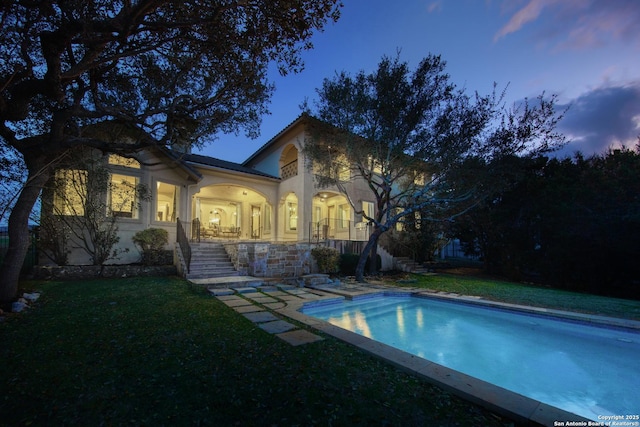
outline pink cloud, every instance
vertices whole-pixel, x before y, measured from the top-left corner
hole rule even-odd
[[[529,0],[524,7],[518,9],[509,20],[494,36],[494,42],[498,40],[523,29],[526,24],[536,23],[537,37],[541,39],[553,40],[557,49],[582,49],[598,46],[603,46],[613,41],[621,41],[634,43],[640,48],[640,2],[625,0],[609,0],[605,2],[597,0]]]
[[[556,0],[530,0],[528,4],[514,14],[506,25],[502,27],[494,37],[494,42],[507,35],[518,31],[527,23],[536,20],[540,15],[542,11],[547,5],[548,3],[552,3]]]

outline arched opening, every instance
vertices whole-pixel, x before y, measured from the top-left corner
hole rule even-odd
[[[271,239],[273,231],[271,225],[272,207],[264,195],[248,187],[226,184],[205,186],[194,196],[192,209],[194,218],[200,225],[200,237],[212,239]]]
[[[294,145],[290,144],[283,151],[279,161],[280,173],[280,178],[284,180],[298,175],[298,149]]]

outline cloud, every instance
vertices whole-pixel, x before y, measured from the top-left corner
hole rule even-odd
[[[498,40],[523,29],[525,24],[536,23],[536,37],[553,43],[557,49],[586,49],[592,47],[603,46],[615,41],[620,41],[633,44],[640,48],[640,2],[633,0],[610,0],[606,1],[594,0],[529,0],[525,6],[516,11],[505,25],[494,35],[494,42]]]
[[[428,13],[431,13],[438,12],[442,11],[442,2],[443,1],[440,0],[436,1],[430,2],[427,8]]]
[[[559,109],[563,110],[569,105],[570,107],[564,118],[560,123],[558,129],[573,141],[558,152],[560,156],[571,155],[578,150],[586,155],[601,154],[609,148],[624,146],[631,147],[635,146],[640,135],[640,81],[628,85],[610,86],[598,88],[584,93],[566,105],[558,105]]]
[[[499,30],[494,37],[494,42],[504,37],[509,34],[519,31],[526,23],[537,20],[545,6],[549,3],[553,3],[553,0],[530,0],[524,7],[516,12],[511,18],[508,23]]]

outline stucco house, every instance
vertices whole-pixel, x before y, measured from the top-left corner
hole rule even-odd
[[[330,240],[343,243],[367,241],[369,236],[369,225],[355,214],[347,199],[334,188],[319,188],[305,161],[303,149],[309,117],[301,115],[240,164],[201,155],[161,149],[146,150],[133,160],[110,155],[107,162],[112,186],[106,197],[110,212],[117,217],[119,256],[108,263],[134,263],[141,257],[130,238],[138,231],[150,227],[166,229],[169,234],[169,249],[176,247],[176,262],[187,276],[194,247],[216,243],[223,244],[238,273],[265,276],[306,274],[311,271],[308,252],[311,245]],[[350,194],[362,210],[373,215],[374,196],[364,183],[345,175]],[[71,243],[68,264],[91,264],[91,258],[79,246]],[[54,201],[59,214],[74,215],[71,201]],[[136,200],[135,187],[142,184],[150,190],[145,200]],[[68,184],[74,181],[70,170],[60,169],[56,175]],[[281,258],[290,258],[288,264]]]

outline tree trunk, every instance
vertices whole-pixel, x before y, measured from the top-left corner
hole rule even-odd
[[[355,273],[356,275],[356,280],[359,282],[364,282],[364,272],[366,261],[368,257],[370,252],[372,252],[372,248],[376,247],[375,253],[377,253],[377,243],[378,239],[383,232],[382,228],[376,227],[370,236],[368,241],[360,255],[356,269]]]
[[[20,274],[30,244],[29,231],[29,220],[30,214],[41,191],[49,178],[49,174],[38,167],[30,167],[27,182],[23,188],[9,217],[8,226],[9,247],[0,270],[0,303],[6,304],[16,299]]]

